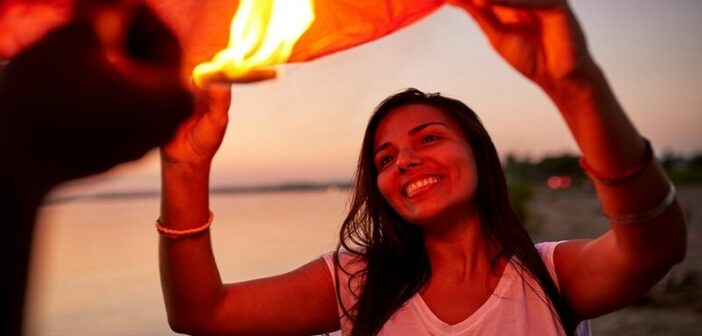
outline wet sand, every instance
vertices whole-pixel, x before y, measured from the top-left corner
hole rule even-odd
[[[592,321],[593,334],[598,336],[611,335],[660,335],[693,336],[702,335],[702,186],[678,186],[678,199],[686,214],[688,221],[688,251],[685,260],[673,268],[648,294],[635,304],[619,311],[603,316]],[[580,187],[563,190],[551,190],[539,187],[530,202],[532,236],[536,242],[566,239],[596,237],[607,230],[607,222],[601,214],[598,201],[592,188]]]

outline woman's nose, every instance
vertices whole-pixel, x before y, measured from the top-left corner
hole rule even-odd
[[[407,172],[420,165],[422,161],[416,154],[413,150],[409,149],[403,149],[398,153],[397,162],[397,167],[401,173]]]

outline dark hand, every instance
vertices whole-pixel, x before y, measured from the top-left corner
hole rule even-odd
[[[191,114],[193,107],[192,95],[180,82],[180,47],[174,36],[146,6],[133,1],[103,1],[79,2],[76,17],[71,23],[47,34],[43,39],[14,57],[0,74],[0,169],[43,187],[47,188],[64,181],[104,171],[120,163],[139,158],[148,151],[169,140],[179,124]]]

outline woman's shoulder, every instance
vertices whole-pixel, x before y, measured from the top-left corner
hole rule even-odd
[[[550,275],[557,287],[560,287],[557,275],[555,268],[554,259],[554,254],[556,247],[564,241],[550,241],[546,242],[541,242],[534,245],[548,271]]]
[[[364,269],[366,265],[365,258],[361,252],[355,251],[342,250],[340,251],[333,251],[323,254],[322,257],[326,263],[331,273],[341,270],[343,273],[352,274]]]
[[[552,261],[553,257],[553,254],[556,248],[556,246],[563,242],[564,241],[549,241],[545,242],[541,242],[534,245],[537,251],[545,263],[548,259]]]
[[[360,295],[365,278],[366,263],[362,253],[343,250],[325,253],[322,257],[328,267],[332,281],[337,291],[337,303],[340,316],[345,316],[346,312],[354,306]],[[351,322],[346,318],[341,319],[342,329],[347,330],[351,330]]]

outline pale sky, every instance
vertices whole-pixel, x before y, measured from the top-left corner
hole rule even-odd
[[[228,132],[213,165],[213,184],[241,185],[266,184],[294,181],[348,181],[353,173],[366,121],[376,104],[386,96],[410,86],[426,91],[438,91],[464,101],[480,115],[502,156],[508,153],[537,158],[546,155],[566,152],[577,153],[577,149],[558,112],[540,90],[514,71],[495,54],[471,19],[459,9],[445,7],[427,18],[401,31],[377,41],[312,62],[287,66],[278,80],[234,87]],[[651,140],[657,153],[669,150],[681,153],[702,152],[702,65],[698,59],[702,54],[702,25],[698,21],[702,11],[702,0],[661,0],[572,0],[571,4],[584,28],[594,57],[604,70],[627,113],[642,134]],[[124,165],[107,174],[90,180],[88,191],[158,189],[158,153],[152,152],[140,161]]]

